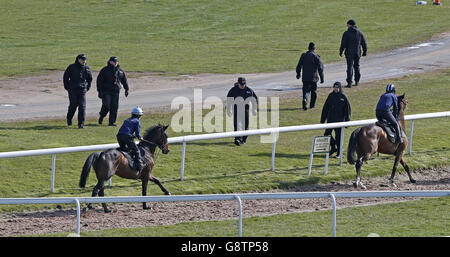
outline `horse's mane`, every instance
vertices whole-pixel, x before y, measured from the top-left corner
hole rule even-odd
[[[146,130],[144,135],[143,137],[145,140],[150,141],[153,137],[159,128],[163,128],[165,126],[159,123],[158,124],[151,127]]]

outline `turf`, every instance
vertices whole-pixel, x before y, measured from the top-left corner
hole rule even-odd
[[[89,64],[93,70],[99,70],[113,54],[118,56],[122,66],[126,71],[151,72],[159,74],[236,73],[271,72],[294,69],[301,51],[305,51],[309,42],[314,41],[324,63],[339,60],[338,51],[342,34],[346,29],[346,21],[350,18],[355,19],[359,28],[365,33],[370,54],[426,40],[435,34],[448,31],[450,27],[449,5],[435,6],[416,6],[412,0],[341,1],[287,0],[266,1],[170,0],[121,1],[68,1],[46,0],[30,1],[22,0],[12,1],[0,0],[0,49],[2,61],[0,76],[17,76],[65,69],[79,53],[87,54]]]
[[[312,137],[316,135],[321,135],[323,131],[287,132],[281,134],[277,143],[276,152],[275,172],[270,171],[272,144],[262,144],[258,136],[249,137],[247,145],[236,147],[232,138],[227,139],[200,141],[187,144],[184,181],[180,181],[181,144],[170,145],[171,151],[168,155],[159,154],[154,173],[172,194],[196,194],[264,191],[272,189],[287,189],[306,184],[354,179],[355,174],[354,167],[346,163],[339,167],[338,159],[330,159],[328,175],[323,175],[324,157],[320,155],[315,155],[311,177],[307,175],[307,170]],[[82,166],[90,152],[81,152],[56,155],[56,168],[55,193],[50,193],[51,156],[40,156],[0,159],[0,196],[5,197],[89,196],[96,181],[94,173],[90,175],[85,189],[77,188]],[[1,152],[71,146],[114,143],[117,128],[96,125],[96,119],[87,120],[85,129],[68,128],[62,120],[55,120],[12,123],[4,123],[0,125]],[[449,110],[447,87],[450,81],[450,70],[440,71],[390,80],[397,85],[399,93],[406,92],[409,102],[406,114],[410,114],[445,111]],[[413,169],[448,165],[450,135],[441,131],[448,126],[448,118],[417,120],[414,125],[413,154],[405,156],[406,163]],[[301,110],[299,98],[283,98],[280,102],[280,126],[311,124],[318,123],[322,105],[331,89],[319,89],[317,108],[305,112]],[[357,120],[374,118],[374,106],[387,81],[379,81],[366,84],[346,91],[352,106],[352,120]],[[393,156],[382,155],[368,162],[362,169],[362,177],[389,176],[393,163]],[[105,191],[107,196],[122,195],[140,195],[140,182],[113,177],[113,186]],[[143,128],[149,127],[158,122],[169,124],[173,113],[151,113],[142,117]],[[149,195],[158,195],[163,194],[158,187],[151,185],[149,189]],[[346,148],[351,129],[345,131],[344,148]],[[174,133],[169,126],[168,133],[169,137],[180,136],[184,133]],[[14,208],[36,208],[28,206],[11,206],[3,210]],[[407,134],[409,131],[409,122],[407,122]]]

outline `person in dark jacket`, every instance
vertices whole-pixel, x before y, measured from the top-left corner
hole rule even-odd
[[[72,125],[72,119],[78,107],[78,127],[83,129],[86,113],[86,92],[90,90],[92,79],[92,74],[89,67],[86,63],[87,58],[85,54],[79,54],[76,58],[75,62],[67,67],[63,75],[63,79],[64,87],[68,92],[69,100],[69,105],[67,114],[66,118],[68,127]]]
[[[358,85],[361,76],[360,72],[360,68],[361,46],[363,50],[362,56],[367,56],[367,46],[365,38],[362,32],[357,28],[356,23],[352,18],[347,23],[348,30],[344,32],[342,37],[340,49],[340,57],[345,50],[345,54],[347,63],[347,77],[346,79],[347,83],[347,87],[351,88],[352,84],[353,73],[354,73],[355,85],[356,86]]]
[[[129,93],[129,88],[126,76],[124,71],[120,67],[119,62],[117,57],[113,56],[108,60],[107,66],[101,69],[98,75],[97,80],[97,85],[98,97],[102,99],[102,105],[101,109],[99,113],[99,118],[98,123],[102,124],[104,117],[109,113],[109,126],[116,126],[115,122],[116,122],[119,105],[119,95],[122,83],[125,90],[125,97],[127,97]]]
[[[377,104],[376,109],[376,118],[381,122],[384,118],[388,122],[393,125],[395,130],[396,136],[396,143],[403,143],[403,139],[401,135],[401,131],[400,126],[397,120],[399,114],[398,101],[397,97],[395,94],[395,86],[392,84],[388,84],[386,87],[386,91],[380,98]],[[391,106],[393,110],[391,113]]]
[[[140,133],[141,124],[139,120],[143,114],[142,109],[137,105],[131,112],[132,116],[124,121],[116,136],[121,149],[125,151],[129,151],[133,159],[133,166],[139,173],[143,168],[143,164],[140,152],[137,146],[134,141],[134,137],[139,138],[137,139],[142,140]]]
[[[315,43],[311,42],[308,47],[308,51],[302,54],[299,60],[298,64],[296,68],[296,78],[299,79],[302,77],[303,86],[302,89],[303,96],[302,105],[303,110],[307,111],[307,104],[310,93],[311,95],[310,108],[314,108],[317,96],[316,92],[317,88],[317,83],[320,75],[320,84],[324,83],[323,64],[321,60],[319,55],[314,52],[315,48]],[[302,71],[302,76],[300,75]]]
[[[351,110],[350,103],[346,95],[343,93],[341,83],[336,81],[333,86],[333,91],[328,96],[323,107],[320,122],[324,124],[327,120],[327,123],[350,121],[351,114]],[[340,156],[341,128],[334,128],[335,134],[335,139],[331,136],[331,146],[330,155],[337,152],[336,158],[340,158]],[[324,134],[325,136],[332,135],[332,129],[326,129]]]
[[[257,115],[256,114],[258,99],[254,91],[246,85],[246,79],[242,77],[239,77],[237,83],[234,84],[234,87],[230,89],[227,95],[227,114],[230,118],[233,113],[234,119],[234,131],[242,130],[242,124],[245,130],[248,130],[249,124],[249,114],[250,108],[249,103],[252,103],[252,111],[253,115]],[[235,137],[234,143],[238,146],[246,143],[247,135],[242,137]]]

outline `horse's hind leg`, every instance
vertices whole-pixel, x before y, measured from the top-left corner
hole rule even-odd
[[[109,210],[106,203],[102,203],[103,209],[104,207],[104,211],[105,213],[109,213],[111,212],[110,208]],[[104,185],[103,183],[101,190],[100,188],[99,195],[100,197],[104,197]]]
[[[410,170],[408,166],[404,160],[403,157],[400,160],[400,162],[403,167],[407,173],[410,181],[412,183],[416,183],[416,180],[412,178],[411,173],[410,175]]]
[[[102,183],[101,181],[97,181],[99,182],[95,185],[97,186],[94,186],[92,193],[92,195],[90,196],[95,197],[99,194]],[[89,203],[87,206],[88,209],[92,209],[92,203]]]
[[[149,180],[153,182],[159,186],[162,191],[163,191],[165,195],[171,195],[169,191],[162,185],[158,179],[153,176],[150,176]]]
[[[355,181],[354,186],[356,189],[359,185],[362,189],[366,189],[366,188],[362,183],[360,178],[360,174],[361,168],[365,161],[366,161],[369,159],[370,155],[366,153],[367,154],[365,154],[357,160],[355,165],[356,171],[356,183]]]

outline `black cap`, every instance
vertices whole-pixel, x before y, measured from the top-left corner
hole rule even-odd
[[[78,59],[86,60],[87,58],[85,54],[80,54],[77,56],[77,60]]]
[[[333,85],[333,88],[341,88],[341,83],[337,81],[337,83],[336,81]]]
[[[310,42],[308,48],[310,50],[314,50],[315,48],[315,44],[312,42]]]
[[[115,56],[111,56],[109,59],[109,61],[118,62],[118,58]]]
[[[356,23],[353,19],[349,19],[351,20],[348,20],[347,24],[352,26],[356,25]]]
[[[243,77],[239,77],[238,79],[238,83],[242,85],[246,85],[246,79]]]

